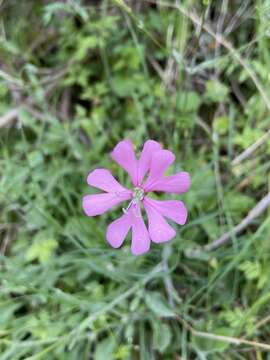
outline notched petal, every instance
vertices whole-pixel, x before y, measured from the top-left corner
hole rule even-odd
[[[87,195],[83,197],[82,206],[84,211],[87,216],[94,216],[101,215],[114,206],[119,204],[124,201],[129,199],[130,198],[130,194],[128,193],[124,195],[122,192],[121,196],[116,195],[118,194],[112,193],[105,193],[103,194]]]
[[[94,171],[90,172],[87,178],[87,181],[88,185],[92,186],[101,190],[108,192],[120,192],[127,191],[127,189],[120,184],[113,176],[109,170],[105,169],[95,169]]]
[[[114,221],[109,225],[107,229],[106,238],[108,242],[112,247],[116,248],[120,247],[123,243],[131,227],[131,218],[129,213],[126,213]]]
[[[111,157],[125,170],[126,170],[130,177],[131,177],[132,181],[135,186],[137,185],[137,160],[134,151],[132,142],[129,140],[123,140],[117,144],[111,153]]]
[[[151,206],[149,202],[145,201],[144,204],[148,219],[148,228],[150,237],[153,242],[158,243],[166,242],[172,239],[176,234],[175,230],[171,227],[163,217],[160,212],[155,209],[155,208]]]

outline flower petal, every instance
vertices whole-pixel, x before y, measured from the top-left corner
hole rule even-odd
[[[140,255],[146,252],[150,249],[150,240],[148,232],[143,219],[141,213],[140,209],[136,206],[133,206],[130,213],[132,217],[132,235],[131,252],[135,255]]]
[[[181,194],[182,193],[187,192],[191,184],[190,175],[186,172],[180,172],[178,173],[170,176],[164,177],[155,181],[148,185],[147,190],[148,191],[161,191],[171,193]]]
[[[126,213],[119,218],[114,221],[109,225],[107,229],[106,238],[108,242],[112,247],[116,248],[120,247],[123,243],[132,225],[131,217],[129,213]]]
[[[109,170],[105,169],[96,169],[90,173],[89,174],[87,178],[87,183],[90,185],[107,192],[118,192],[129,191],[121,185],[113,176]]]
[[[149,176],[145,183],[143,187],[145,191],[149,191],[149,187],[150,188],[152,183],[160,179],[169,166],[173,163],[175,159],[175,155],[171,152],[167,150],[161,150],[154,152],[151,160]]]
[[[185,224],[187,219],[187,214],[188,216],[187,210],[183,202],[182,201],[174,200],[169,200],[161,201],[152,199],[148,197],[145,197],[143,201],[144,206],[149,206],[149,205],[161,214],[167,218],[168,218],[181,225]]]
[[[161,145],[157,142],[153,140],[149,140],[145,142],[141,155],[141,156],[138,162],[138,184],[136,185],[140,185],[145,175],[150,168],[151,160],[153,155],[156,151],[161,150]]]
[[[102,214],[108,210],[112,207],[124,201],[129,199],[131,196],[131,194],[126,192],[121,192],[123,193],[108,193],[92,195],[87,195],[83,197],[83,201],[82,205],[85,213],[89,216],[94,216]]]
[[[172,239],[176,234],[175,230],[170,226],[161,214],[157,211],[155,207],[152,206],[150,202],[144,201],[144,206],[147,214],[148,220],[148,229],[151,240],[156,243],[160,243],[168,241]]]
[[[111,157],[124,169],[125,169],[131,178],[134,185],[136,186],[137,184],[137,160],[134,151],[132,143],[130,140],[123,140],[117,144],[111,154]]]

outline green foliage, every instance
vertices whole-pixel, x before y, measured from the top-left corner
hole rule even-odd
[[[270,241],[269,214],[263,213],[229,243],[216,249],[213,253],[200,252],[197,257],[191,256],[194,249],[213,241],[240,222],[269,190],[270,144],[268,140],[237,166],[232,165],[234,158],[264,136],[269,126],[269,115],[265,101],[269,94],[269,1],[248,2],[245,8],[239,2],[182,1],[179,11],[172,2],[92,1],[67,1],[0,1],[0,267],[1,294],[0,299],[0,360],[42,359],[49,360],[106,359],[110,360],[149,359],[222,359],[267,358],[268,354],[257,347],[238,344],[235,338],[267,343],[270,332],[269,322],[264,322],[269,313]],[[125,174],[109,157],[110,150],[123,138],[131,138],[138,153],[145,139],[155,139],[176,154],[176,162],[167,174],[183,170],[189,171],[192,179],[192,189],[184,195],[154,194],[157,199],[177,198],[184,201],[190,213],[186,226],[177,226],[176,238],[168,244],[152,244],[150,253],[136,258],[130,254],[130,237],[119,251],[109,247],[105,239],[106,226],[122,212],[118,208],[99,217],[89,218],[82,213],[81,199],[84,194],[96,192],[86,184],[87,173],[97,167],[110,169],[116,178],[129,188],[130,184]],[[17,117],[4,126],[1,122],[13,109]],[[225,47],[212,36],[219,33],[229,41]],[[194,19],[199,19],[199,24],[193,25]]]
[[[146,294],[145,298],[146,304],[150,310],[151,310],[155,313],[160,317],[174,317],[175,315],[174,311],[166,304],[165,299],[163,299],[161,295],[157,292],[150,292]]]
[[[208,80],[206,83],[206,95],[205,93],[206,100],[210,101],[211,102],[225,102],[228,94],[228,90],[227,86],[216,80]]]
[[[247,212],[254,206],[254,199],[250,196],[239,193],[241,194],[231,191],[225,197],[225,205],[231,214],[233,218],[233,219],[238,220]]]
[[[243,262],[243,263],[239,265],[239,269],[243,272],[247,281],[252,281],[256,280],[257,285],[258,289],[262,289],[267,283],[269,278],[269,270],[270,270],[267,265],[265,268],[262,264],[257,261],[253,262],[247,260]]]
[[[220,315],[222,319],[226,320],[225,321],[232,329],[237,330],[242,323],[245,322],[245,328],[247,332],[249,335],[253,335],[253,334],[255,330],[254,326],[256,321],[256,317],[252,316],[247,317],[247,311],[245,311],[241,309],[236,307],[235,309],[231,310],[225,311]]]
[[[172,335],[170,327],[166,324],[158,321],[153,323],[153,348],[157,350],[161,353],[164,353],[170,344],[172,339]]]
[[[215,119],[213,125],[214,126],[214,130],[221,135],[224,135],[228,133],[229,127],[229,118],[226,116],[220,116],[216,118]]]
[[[57,242],[53,239],[44,238],[43,240],[39,240],[34,242],[29,248],[26,253],[26,259],[27,261],[31,261],[35,259],[38,259],[40,263],[45,263],[49,260],[57,246]]]
[[[259,139],[263,134],[263,131],[259,129],[254,129],[248,126],[246,126],[242,134],[237,134],[235,137],[235,143],[241,147],[243,149],[247,148],[249,146]]]
[[[115,347],[115,343],[113,338],[111,337],[112,338],[105,339],[99,343],[95,351],[94,359],[97,360],[108,359],[113,358],[113,355]]]

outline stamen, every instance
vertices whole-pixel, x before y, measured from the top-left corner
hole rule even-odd
[[[144,197],[144,190],[142,188],[136,187],[135,186],[133,194],[133,198],[139,200],[137,201],[142,201]]]
[[[131,200],[127,207],[128,208],[122,208],[122,210],[126,215],[128,211],[133,204],[133,200]]]
[[[136,217],[140,217],[141,216],[139,211],[140,207],[140,202],[143,200],[144,196],[144,191],[142,188],[136,187],[135,187],[133,192],[132,194],[133,198],[132,199],[128,205],[127,208],[122,208],[122,212],[123,210],[124,214],[127,214],[128,210],[134,205],[135,205],[133,209],[132,209],[134,214]],[[135,209],[137,213],[137,214],[134,213]]]

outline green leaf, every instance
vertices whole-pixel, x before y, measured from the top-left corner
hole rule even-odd
[[[153,346],[155,350],[156,348],[159,352],[164,353],[164,352],[169,345],[171,341],[172,335],[170,327],[166,324],[161,323],[157,321],[153,323]]]
[[[31,261],[35,259],[38,259],[40,263],[46,263],[50,258],[57,247],[58,245],[57,241],[53,239],[42,239],[44,240],[39,240],[34,242],[27,251],[26,254],[26,259],[27,261]]]
[[[175,313],[167,303],[161,294],[157,292],[148,292],[145,297],[145,300],[147,307],[157,315],[161,317],[175,317]]]
[[[36,151],[38,150],[30,152],[28,155],[27,155],[30,167],[33,168],[43,163],[43,155],[41,151]]]
[[[261,267],[259,262],[256,262],[246,261],[239,265],[239,269],[244,273],[247,280],[252,280],[257,279],[260,277],[261,271]]]
[[[206,83],[206,91],[205,98],[210,102],[224,102],[227,98],[227,96],[229,91],[227,86],[216,80],[208,80]]]
[[[116,345],[115,340],[111,337],[108,338],[103,340],[104,341],[99,342],[96,348],[94,356],[94,360],[114,359],[113,358],[113,354],[116,347]]]
[[[246,126],[243,132],[236,135],[234,140],[235,144],[236,144],[242,147],[241,148],[245,149],[249,146],[255,142],[261,137],[263,136],[263,131],[259,129],[253,128],[249,126]]]
[[[251,197],[247,195],[238,192],[232,191],[225,195],[224,200],[225,205],[228,211],[230,211],[231,215],[235,218],[237,219],[244,214],[251,210],[255,203],[255,200]]]
[[[98,40],[96,36],[88,36],[79,40],[78,46],[78,50],[76,52],[74,56],[75,59],[79,61],[85,58],[89,50],[94,48],[97,47],[98,43]]]
[[[126,77],[127,76],[122,76],[118,75],[120,76],[115,76],[112,80],[112,85],[115,92],[119,97],[122,97],[131,96],[132,94],[136,89],[137,85],[134,79]]]
[[[176,103],[177,109],[179,109],[182,113],[186,113],[195,112],[197,111],[201,103],[201,100],[199,96],[196,92],[192,91],[185,91],[187,92],[182,92],[179,94],[178,95],[176,99]]]
[[[215,118],[213,126],[214,126],[215,131],[221,135],[225,135],[228,131],[229,127],[229,118],[226,116],[221,116],[216,118]]]

